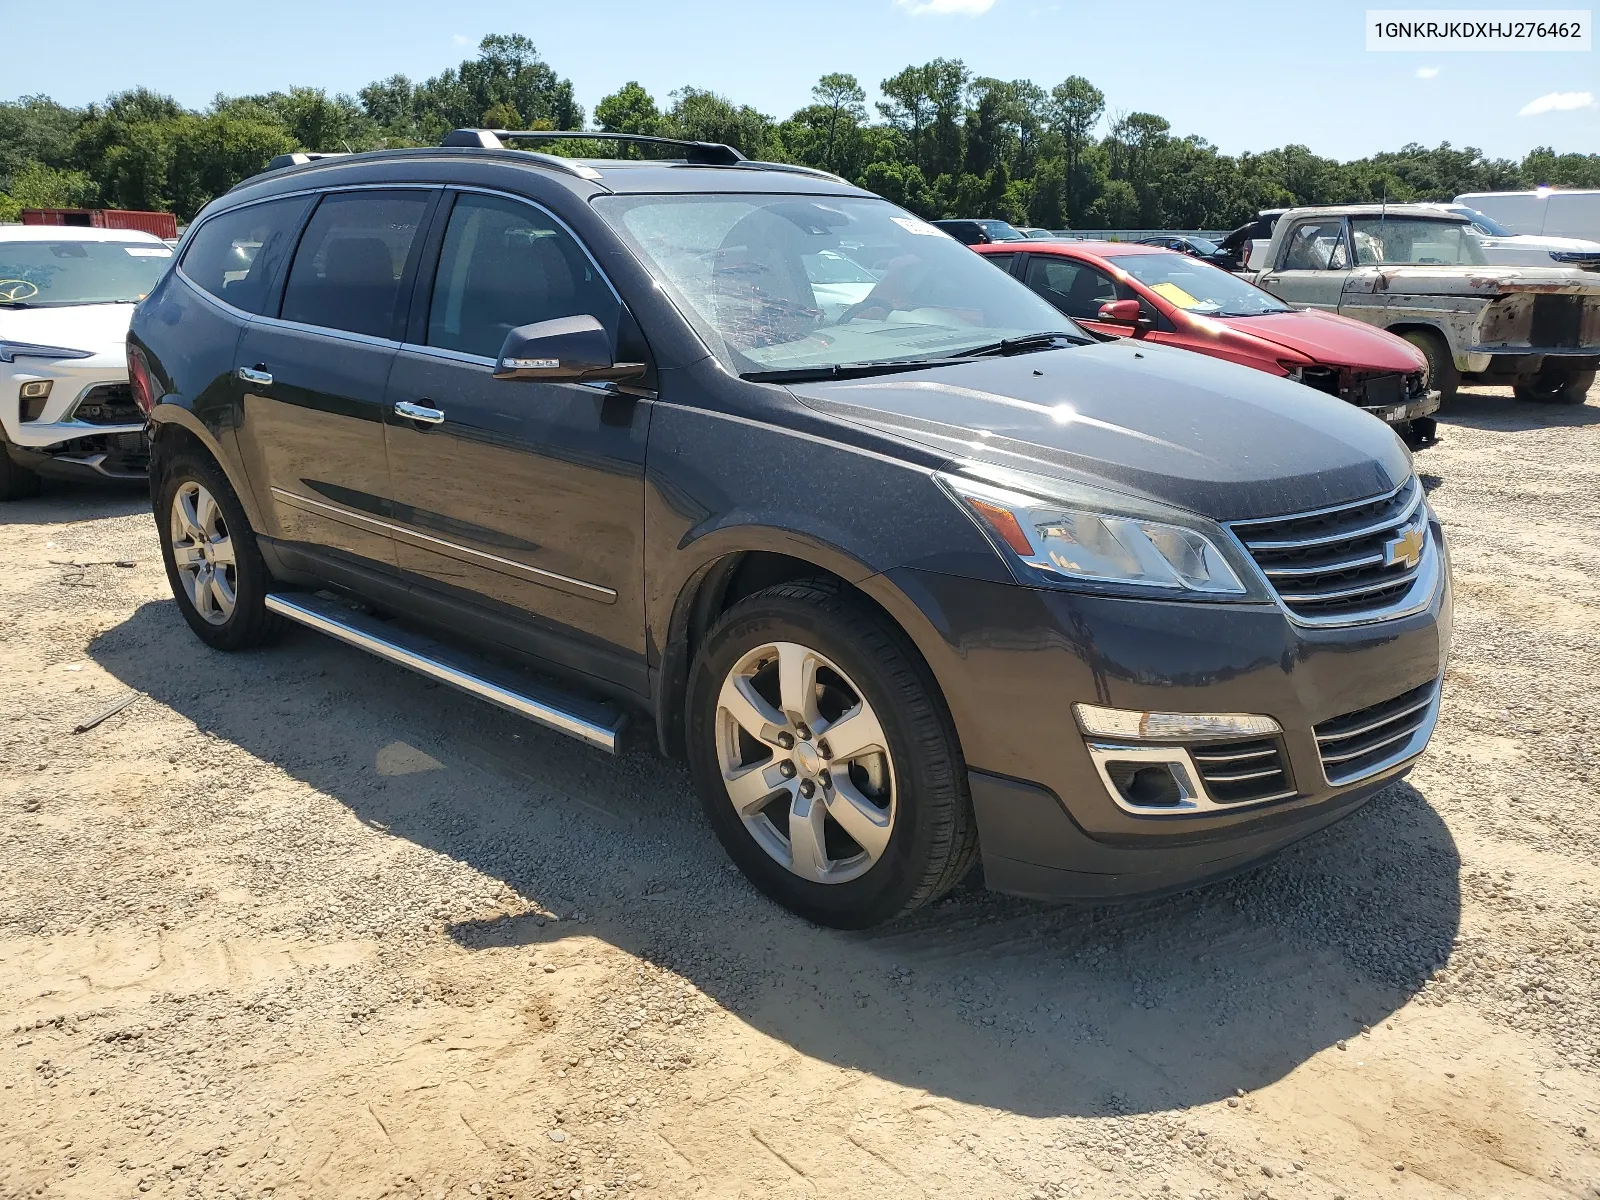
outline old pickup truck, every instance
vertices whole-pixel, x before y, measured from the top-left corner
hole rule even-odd
[[[1564,267],[1490,266],[1465,220],[1426,206],[1373,204],[1291,209],[1279,218],[1268,241],[1253,243],[1243,276],[1289,304],[1335,312],[1392,332],[1414,343],[1429,360],[1429,385],[1447,401],[1462,381],[1513,386],[1519,399],[1582,403],[1600,365],[1600,273]]]

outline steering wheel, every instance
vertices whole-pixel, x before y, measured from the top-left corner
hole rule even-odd
[[[2,279],[0,283],[0,302],[20,302],[39,294],[39,288],[30,281],[22,279]]]

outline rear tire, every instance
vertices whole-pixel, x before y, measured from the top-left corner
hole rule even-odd
[[[1572,372],[1562,371],[1548,371],[1540,374],[1532,383],[1514,386],[1514,393],[1520,401],[1542,403],[1583,404],[1596,378],[1597,372],[1593,370]]]
[[[1420,350],[1427,360],[1425,387],[1439,391],[1441,406],[1453,398],[1459,389],[1461,378],[1445,339],[1435,331],[1423,329],[1404,330],[1400,336]]]
[[[221,468],[207,456],[185,450],[167,462],[158,486],[152,492],[164,564],[178,607],[195,634],[211,648],[227,651],[247,649],[269,642],[283,627],[280,619],[264,607],[272,581],[243,508]]]
[[[696,659],[688,689],[688,758],[709,821],[731,858],[758,888],[777,903],[820,925],[856,930],[889,921],[938,899],[959,882],[976,862],[978,845],[964,762],[948,712],[930,674],[898,628],[832,580],[809,580],[778,585],[741,600],[713,624]]]
[[[41,477],[35,472],[16,463],[10,456],[4,436],[0,433],[0,501],[9,501],[37,496],[41,489]]]

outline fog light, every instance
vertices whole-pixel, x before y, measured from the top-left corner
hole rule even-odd
[[[20,404],[20,420],[24,422],[36,421],[42,413],[53,384],[53,380],[31,380],[22,383],[19,390]]]
[[[1079,703],[1072,706],[1080,729],[1087,735],[1133,741],[1197,740],[1264,736],[1281,732],[1280,726],[1273,718],[1261,715],[1231,713],[1183,713],[1117,709]]]

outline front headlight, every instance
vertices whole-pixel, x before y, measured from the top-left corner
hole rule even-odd
[[[1080,581],[1216,597],[1240,597],[1249,591],[1216,542],[1200,528],[1168,522],[1134,511],[1140,506],[1127,497],[1129,511],[1117,512],[1105,503],[1111,496],[1083,494],[1076,503],[1037,496],[958,475],[940,473],[940,482],[976,517],[982,527],[1017,556],[1024,567],[1041,575],[1041,581]],[[1062,491],[1078,491],[1064,484]]]

